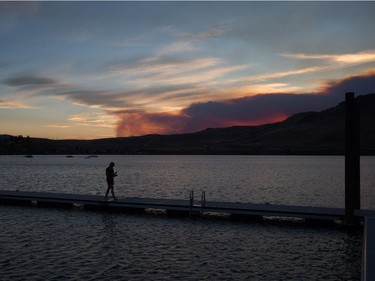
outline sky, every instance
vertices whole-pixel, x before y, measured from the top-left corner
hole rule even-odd
[[[131,1],[99,2],[32,2],[0,2],[0,134],[18,135],[56,139],[90,139],[158,134],[174,134],[195,132],[210,128],[249,125],[258,125],[282,121],[293,114],[308,111],[322,111],[343,102],[346,91],[361,95],[375,92],[375,2],[305,2],[230,1],[188,2]]]

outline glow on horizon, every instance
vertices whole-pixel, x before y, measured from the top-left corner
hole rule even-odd
[[[326,109],[342,101],[345,90],[361,94],[374,92],[375,67],[374,2],[142,2],[110,2],[0,2],[0,117],[2,121],[0,134],[23,135],[56,139],[85,139],[152,134],[169,134],[199,131],[209,127],[220,127],[261,124],[280,121],[297,112]]]

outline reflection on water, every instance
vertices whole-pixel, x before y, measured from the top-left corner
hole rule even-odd
[[[213,220],[118,214],[0,206],[0,219],[5,227],[1,234],[0,268],[1,280],[81,280],[324,280],[360,280],[361,256],[361,233],[350,233],[336,228],[312,227],[289,223],[254,222],[250,223]]]

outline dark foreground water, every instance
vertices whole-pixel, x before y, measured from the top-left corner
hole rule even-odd
[[[140,215],[92,212],[79,210],[64,210],[0,205],[0,280],[334,280],[360,280],[361,270],[362,234],[337,227],[311,226],[297,222],[275,221],[253,222],[237,222],[221,217],[201,218],[172,218],[159,214]],[[115,161],[120,173],[116,183],[116,190],[119,196],[159,197],[187,199],[190,191],[206,191],[207,200],[292,204],[319,206],[343,207],[343,157],[281,157],[189,156],[104,156],[88,159],[84,157],[67,158],[62,156],[37,156],[31,159],[26,159],[20,156],[0,156],[0,189],[34,191],[65,192],[87,194],[103,194],[105,190],[104,170],[110,161]],[[374,208],[374,177],[375,157],[362,158],[362,207]]]
[[[150,215],[133,215],[20,207],[0,206],[0,216],[2,227],[0,238],[0,280],[241,280],[360,280],[361,258],[361,233],[352,233],[336,228],[306,226],[298,223],[278,222],[235,222],[222,219],[206,219],[172,218]]]

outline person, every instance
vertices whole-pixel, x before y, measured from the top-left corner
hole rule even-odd
[[[107,201],[109,192],[110,190],[115,201],[116,199],[114,191],[114,177],[118,176],[117,175],[117,172],[114,172],[114,169],[115,163],[113,162],[112,161],[106,169],[106,180],[108,185],[107,190],[105,196],[105,201],[106,199]]]

